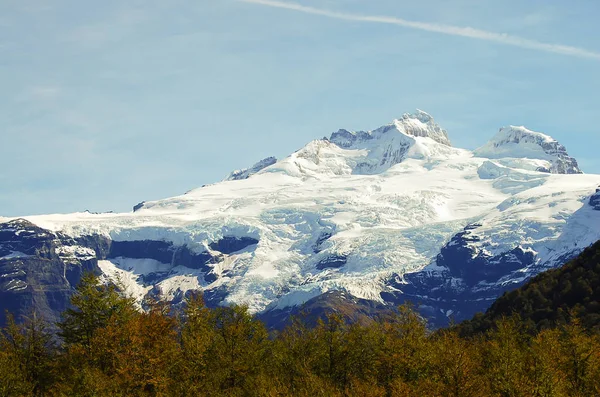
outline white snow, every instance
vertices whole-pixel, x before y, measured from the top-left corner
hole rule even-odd
[[[475,154],[482,157],[493,158],[513,158],[536,159],[549,160],[552,156],[544,151],[540,144],[556,142],[553,138],[545,134],[529,130],[521,126],[511,126],[503,128],[485,145],[475,150]]]
[[[570,250],[578,250],[600,238],[600,212],[587,207],[584,201],[600,183],[600,176],[552,174],[534,171],[549,161],[534,145],[522,144],[518,154],[513,147],[472,152],[451,147],[446,134],[425,112],[395,120],[391,125],[366,133],[341,133],[338,144],[328,140],[314,140],[300,150],[242,180],[226,181],[193,190],[183,195],[147,203],[135,213],[103,214],[78,213],[26,217],[41,227],[75,236],[98,233],[116,240],[164,240],[203,251],[209,243],[226,236],[258,238],[259,243],[245,251],[228,256],[213,269],[221,277],[206,286],[200,272],[148,260],[120,259],[100,262],[100,267],[108,278],[121,281],[138,302],[153,286],[141,284],[140,275],[161,272],[167,277],[158,286],[163,296],[170,297],[190,289],[207,289],[224,286],[228,292],[225,302],[247,303],[253,311],[299,304],[323,292],[337,288],[358,297],[379,300],[386,278],[420,270],[431,263],[441,248],[455,234],[474,221],[483,225],[475,231],[482,240],[473,244],[478,250],[492,254],[502,253],[519,246],[538,253],[538,263],[551,262]],[[317,270],[316,263],[327,255],[345,255],[348,262],[340,268]],[[322,253],[313,252],[315,243],[324,230],[333,236],[322,244]],[[533,134],[545,142],[549,139]]]
[[[8,283],[4,286],[4,290],[5,292],[12,291],[20,291],[24,290],[28,287],[27,283],[21,280],[15,279],[8,281]]]
[[[55,251],[61,258],[66,259],[70,258],[80,260],[88,260],[93,259],[97,256],[93,249],[81,246],[76,245],[70,246],[61,245],[61,246],[56,247]]]
[[[29,255],[19,251],[11,251],[10,253],[2,257],[0,257],[0,259],[10,259],[27,258],[31,256]]]
[[[529,170],[544,170],[550,173],[581,173],[576,160],[569,156],[565,147],[549,136],[542,133],[529,130],[525,127],[509,126],[500,129],[497,135],[485,145],[475,150],[475,155],[492,159],[501,159],[500,164],[514,168],[521,168]]]

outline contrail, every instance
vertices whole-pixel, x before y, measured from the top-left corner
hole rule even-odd
[[[529,49],[554,53],[559,54],[600,60],[600,52],[596,52],[577,47],[556,44],[552,44],[501,33],[497,33],[473,28],[423,22],[411,21],[395,17],[358,15],[339,12],[316,8],[293,3],[284,2],[275,0],[237,0],[243,2],[272,7],[285,9],[342,20],[398,25],[404,27],[438,33],[484,40]]]

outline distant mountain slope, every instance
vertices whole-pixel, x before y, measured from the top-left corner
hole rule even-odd
[[[359,299],[340,291],[330,291],[309,300],[301,305],[279,309],[268,310],[259,314],[258,317],[270,329],[276,329],[280,330],[291,324],[294,318],[298,320],[306,326],[311,327],[316,326],[318,320],[326,321],[327,316],[331,314],[339,315],[341,319],[349,323],[357,323],[363,325],[371,324],[375,319],[381,319],[396,313],[396,307],[369,300]]]
[[[495,301],[485,314],[476,316],[471,320],[463,322],[459,327],[462,333],[466,335],[483,332],[492,327],[500,318],[517,313],[531,330],[539,330],[566,323],[572,316],[578,317],[583,326],[596,332],[600,332],[600,241],[585,250],[577,257],[562,267],[544,272],[533,278],[523,286],[510,292],[507,292]]]
[[[295,307],[331,291],[339,291],[351,297],[387,306],[410,300],[436,325],[445,325],[451,316],[461,321],[486,308],[505,291],[513,289],[540,272],[558,266],[600,238],[600,204],[595,190],[600,182],[600,176],[581,174],[576,162],[554,138],[522,127],[504,127],[489,143],[474,151],[452,147],[448,133],[428,114],[419,110],[370,131],[339,130],[326,138],[314,140],[283,159],[268,158],[249,168],[232,173],[225,181],[206,185],[179,196],[140,203],[131,213],[93,213],[55,214],[24,217],[47,234],[62,236],[56,244],[69,246],[68,238],[76,242],[108,280],[119,281],[141,304],[145,298],[160,298],[177,304],[188,291],[202,290],[209,305],[247,304],[253,313],[292,313]],[[3,274],[10,278],[16,254],[9,248],[2,254]],[[24,225],[0,243],[9,246],[25,236],[29,227]],[[20,284],[6,293],[25,296],[26,285]],[[22,270],[28,274],[37,271],[33,257]],[[65,266],[63,262],[53,262],[60,277]],[[98,251],[99,242],[111,248]],[[24,283],[34,288],[24,275]]]

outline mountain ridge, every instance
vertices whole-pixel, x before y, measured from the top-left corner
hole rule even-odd
[[[280,161],[269,159],[236,174],[240,177],[194,189],[183,195],[155,201],[146,201],[132,213],[90,213],[60,214],[24,217],[38,227],[67,236],[87,248],[90,242],[106,240],[114,247],[111,256],[96,252],[97,266],[108,280],[119,278],[140,302],[153,296],[176,302],[192,290],[203,290],[211,304],[246,303],[254,313],[293,307],[332,290],[383,304],[400,302],[410,296],[421,300],[421,310],[440,325],[452,314],[467,316],[475,309],[480,310],[502,292],[573,255],[600,238],[600,213],[593,204],[600,176],[568,173],[568,169],[557,168],[554,173],[539,168],[555,159],[541,147],[542,158],[478,157],[474,152],[449,146],[448,134],[427,113],[419,111],[370,132],[334,133],[331,138],[315,140]],[[477,279],[470,278],[459,266],[470,266]],[[557,142],[544,134],[543,142]]]

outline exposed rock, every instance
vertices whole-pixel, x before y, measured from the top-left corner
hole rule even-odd
[[[276,163],[277,159],[274,157],[268,157],[253,165],[252,167],[234,171],[227,176],[224,181],[241,180],[246,179],[267,167],[272,165]]]
[[[208,251],[196,252],[185,245],[176,247],[172,242],[147,240],[131,241],[112,241],[106,237],[98,235],[83,236],[76,239],[43,229],[23,219],[17,219],[0,225],[0,327],[5,321],[4,314],[6,310],[14,314],[17,319],[35,310],[46,320],[52,324],[59,320],[60,315],[68,306],[70,297],[84,273],[90,271],[100,274],[98,260],[122,258],[141,259],[151,259],[167,264],[201,270],[205,283],[210,284],[220,276],[214,272],[214,264],[223,260],[223,255],[232,253],[258,243],[258,240],[248,237],[244,238],[226,237],[210,244],[216,254]],[[157,285],[167,276],[169,272],[141,274],[137,277],[142,285]],[[208,298],[213,300],[211,304],[216,305],[221,302],[214,302],[218,294],[215,291],[208,293]],[[182,300],[182,296],[176,294],[175,298]]]
[[[434,327],[446,326],[451,319],[458,321],[470,318],[479,311],[485,311],[494,300],[505,291],[515,288],[525,282],[525,277],[515,274],[533,265],[535,261],[535,255],[518,247],[497,255],[492,255],[476,250],[469,243],[478,241],[478,237],[472,232],[480,226],[475,224],[466,227],[463,231],[457,234],[444,246],[432,265],[417,273],[407,274],[402,278],[393,278],[388,281],[393,291],[398,289],[402,293],[388,292],[382,293],[382,298],[386,301],[398,303],[409,301],[417,305],[422,314],[426,316]]]
[[[597,187],[595,194],[594,194],[590,197],[589,204],[596,210],[600,211],[600,186],[598,189]]]
[[[172,243],[163,241],[141,240],[136,241],[113,241],[110,247],[110,251],[107,258],[114,258],[118,257],[142,259],[143,258],[148,258],[153,259],[162,263],[172,263],[173,256],[175,249]]]
[[[224,254],[230,254],[244,249],[259,242],[258,240],[250,237],[244,237],[224,236],[223,238],[215,242],[210,243],[209,246],[212,250],[218,251]]]
[[[547,166],[539,166],[536,171],[559,174],[580,174],[582,173],[575,158],[569,156],[565,147],[557,141],[551,137],[542,133],[529,130],[524,127],[510,126],[501,128],[496,136],[490,140],[487,144],[479,148],[474,151],[475,155],[490,158],[522,158],[537,159],[546,161]]]
[[[133,207],[133,212],[135,212],[143,208],[145,203],[145,201],[143,201],[137,204]]]
[[[131,241],[114,241],[111,243],[110,250],[105,258],[116,258],[120,257],[138,259],[146,258],[155,260],[162,263],[172,264],[174,266],[184,266],[193,269],[202,269],[208,271],[211,269],[205,265],[218,263],[222,258],[218,255],[213,255],[205,251],[198,253],[191,250],[186,245],[180,246],[174,246],[172,242],[147,240],[135,240]]]
[[[332,134],[328,140],[343,148],[349,148],[353,146],[357,141],[364,141],[373,139],[373,136],[367,132],[363,131],[351,132],[345,129],[341,129]]]
[[[417,137],[428,137],[441,144],[451,146],[451,143],[448,137],[446,130],[443,129],[436,123],[431,115],[421,110],[417,109],[416,113],[410,114],[404,114],[401,119],[395,120],[395,125],[406,134]]]
[[[12,312],[18,322],[23,315],[30,315],[34,311],[51,325],[59,320],[59,314],[66,309],[75,285],[79,282],[83,273],[89,271],[100,273],[95,252],[91,249],[82,246],[76,241],[66,236],[40,228],[23,219],[17,219],[0,225],[0,325],[5,324],[5,311]]]
[[[346,264],[347,260],[346,256],[340,255],[329,255],[319,261],[316,265],[317,269],[321,270],[327,268],[339,268]]]
[[[317,239],[313,247],[313,253],[317,253],[321,252],[322,248],[322,245],[333,235],[331,234],[333,233],[324,231],[325,232],[321,232],[321,233]]]
[[[404,114],[401,118],[393,120],[391,123],[371,131],[350,131],[342,129],[332,134],[328,141],[341,148],[363,151],[364,155],[360,158],[356,158],[354,164],[348,164],[352,169],[353,174],[373,174],[380,173],[389,168],[404,161],[407,157],[416,158],[430,157],[434,152],[438,154],[453,152],[447,133],[433,119],[430,115],[418,109],[415,114]]]
[[[318,319],[325,320],[328,314],[339,314],[346,323],[369,324],[378,319],[387,317],[395,313],[395,307],[383,304],[370,300],[360,299],[342,291],[329,291],[313,298],[301,305],[280,309],[276,308],[267,310],[265,312],[258,314],[258,318],[266,323],[268,328],[272,329],[281,330],[291,323],[292,318],[297,318],[305,325],[309,327],[316,326]]]
[[[209,265],[217,263],[222,260],[222,256],[217,255],[213,255],[205,251],[198,253],[192,251],[185,245],[175,249],[172,259],[172,263],[175,265],[182,266],[192,269],[199,269],[209,273],[213,268]]]
[[[436,142],[447,146],[451,146],[451,144],[446,131],[439,126],[434,120],[432,116],[425,112],[417,109],[415,113],[411,114],[407,113],[403,114],[401,118],[395,120],[389,124],[372,131],[350,131],[341,129],[331,135],[329,141],[343,148],[350,148],[354,146],[358,143],[363,143],[374,139],[378,139],[390,133],[400,133],[412,137],[423,137],[430,138]]]

